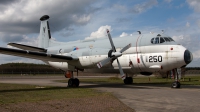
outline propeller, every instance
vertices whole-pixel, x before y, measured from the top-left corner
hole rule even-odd
[[[107,28],[107,31],[108,37],[112,48],[113,49],[108,52],[108,58],[104,60],[100,61],[102,62],[97,63],[98,68],[100,68],[109,63],[112,63],[116,58],[117,60],[117,61],[121,77],[123,80],[126,78],[121,66],[119,62],[118,57],[122,56],[122,53],[131,47],[131,44],[129,44],[123,48],[118,52],[117,52],[111,37],[109,30]]]

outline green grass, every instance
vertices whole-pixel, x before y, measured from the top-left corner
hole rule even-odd
[[[100,95],[104,95],[109,93],[102,93],[95,91],[97,90],[82,88],[75,88],[57,87],[50,87],[40,88],[36,88],[36,86],[30,85],[9,84],[6,84],[0,83],[0,105],[5,104],[13,103],[26,102],[31,102],[44,101],[58,99],[76,98],[87,97],[95,96]]]
[[[174,79],[159,78],[155,77],[134,77],[133,79],[133,83],[136,84],[166,84],[170,85],[173,81],[174,83]],[[119,78],[115,77],[111,77],[109,78],[97,78],[83,79],[79,79],[81,83],[123,83],[123,80]],[[186,76],[184,81],[183,79],[180,80],[181,84],[186,85],[200,85],[200,76]],[[68,80],[61,80],[57,81],[60,82],[67,83]],[[189,80],[190,77],[190,82]]]
[[[182,80],[181,84],[190,85],[200,85],[200,76],[188,76],[184,78],[184,82],[182,78]]]

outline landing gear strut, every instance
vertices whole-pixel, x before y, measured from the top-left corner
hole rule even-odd
[[[126,77],[124,80],[124,84],[132,84],[133,82],[133,78],[131,77]]]
[[[173,72],[175,81],[171,84],[171,88],[180,88],[181,86],[181,85],[179,81],[179,74],[177,70],[178,69],[174,69],[172,70]]]

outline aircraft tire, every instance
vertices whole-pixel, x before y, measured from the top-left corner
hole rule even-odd
[[[176,81],[172,83],[171,88],[180,88],[181,85],[180,82]]]
[[[129,83],[130,84],[134,83],[133,82],[133,78],[132,77],[128,77]]]
[[[79,87],[79,82],[80,84],[79,79],[75,78],[74,81],[75,86],[78,87]]]
[[[178,87],[176,88],[180,88],[181,86],[180,82],[176,82],[178,83]]]
[[[132,77],[126,77],[124,80],[124,84],[132,84],[133,82],[133,81]]]
[[[72,78],[71,77],[68,81],[68,87],[73,87],[74,83],[74,79]]]
[[[128,79],[126,78],[122,81],[124,81],[124,84],[128,84]]]

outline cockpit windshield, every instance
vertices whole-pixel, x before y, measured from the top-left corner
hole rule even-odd
[[[160,44],[161,43],[175,41],[170,37],[165,37],[157,36],[159,37],[152,38],[151,41],[152,44]]]
[[[170,37],[168,37],[170,41],[175,41]]]
[[[164,37],[164,38],[166,42],[170,42],[170,39],[168,37]]]

